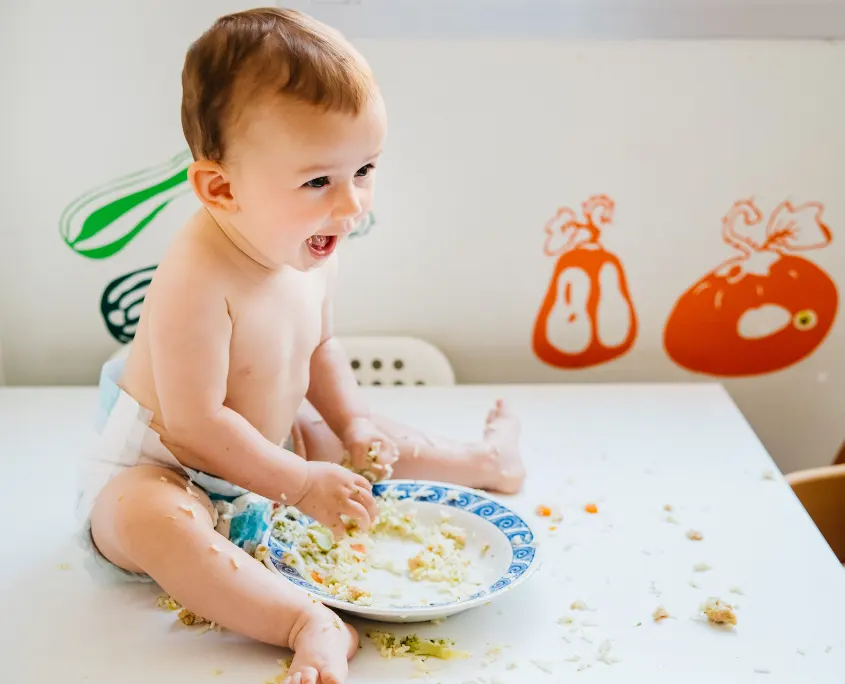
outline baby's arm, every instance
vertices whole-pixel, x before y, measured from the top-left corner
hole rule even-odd
[[[307,463],[296,455],[270,442],[241,415],[225,406],[232,322],[222,285],[197,276],[194,266],[178,270],[159,267],[154,286],[164,290],[148,310],[150,345],[153,374],[165,427],[170,441],[192,453],[192,461],[187,466],[211,473],[277,502],[283,495],[290,502],[298,501],[304,493],[308,476]]]
[[[333,297],[337,270],[336,257],[327,264],[327,288],[322,310],[322,328],[321,341],[311,358],[310,367],[311,382],[306,397],[341,441],[357,467],[363,470],[368,466],[367,455],[373,442],[381,443],[377,461],[385,465],[396,461],[396,446],[388,436],[374,425],[370,412],[350,365],[349,358],[339,343],[333,336]]]

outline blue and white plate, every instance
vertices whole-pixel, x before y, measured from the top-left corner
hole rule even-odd
[[[480,584],[458,599],[439,595],[431,583],[418,583],[380,570],[380,576],[367,579],[383,590],[381,594],[374,593],[374,605],[364,606],[337,599],[282,560],[289,546],[272,537],[266,542],[270,550],[264,562],[271,569],[328,606],[374,620],[390,622],[420,622],[446,617],[492,601],[527,580],[538,567],[539,560],[534,531],[525,519],[506,505],[481,491],[454,485],[418,480],[391,480],[375,484],[372,489],[375,496],[383,496],[387,491],[396,492],[400,510],[414,508],[418,520],[424,523],[439,521],[443,511],[448,511],[451,523],[465,530],[468,536],[465,552],[472,558],[472,567]],[[395,583],[388,599],[385,593],[389,582]]]

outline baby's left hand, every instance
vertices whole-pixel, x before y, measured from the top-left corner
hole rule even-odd
[[[392,470],[391,465],[397,461],[399,452],[398,448],[394,442],[368,418],[355,418],[346,427],[341,437],[346,453],[346,460],[344,465],[351,468],[371,481],[377,481],[391,476]]]

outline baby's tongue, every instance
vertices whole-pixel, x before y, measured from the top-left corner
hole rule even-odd
[[[328,236],[319,235],[315,235],[307,239],[307,241],[309,244],[318,249],[325,248],[329,240]]]

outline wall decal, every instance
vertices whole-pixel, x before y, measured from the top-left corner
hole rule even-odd
[[[822,220],[823,204],[808,202],[797,207],[788,201],[782,202],[764,223],[762,212],[751,199],[736,202],[723,219],[722,239],[739,252],[699,280],[677,300],[664,328],[664,348],[671,359],[680,366],[694,372],[720,376],[746,376],[774,372],[796,363],[809,355],[823,342],[835,319],[838,303],[837,287],[830,276],[799,253],[826,247],[832,240],[831,230]]]
[[[561,208],[545,227],[547,236],[544,250],[547,255],[558,257],[544,300],[536,318],[533,334],[533,350],[538,358],[549,365],[565,369],[584,368],[608,362],[628,352],[636,339],[638,322],[623,266],[618,257],[605,249],[600,242],[602,230],[611,223],[615,207],[614,202],[604,194],[590,197],[582,206],[584,220],[580,222],[572,208]]]

